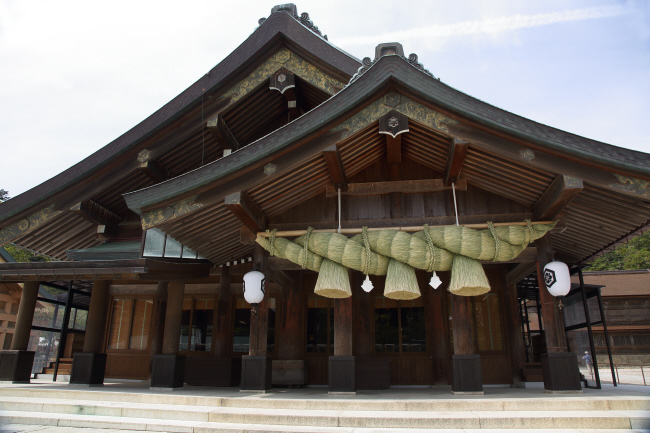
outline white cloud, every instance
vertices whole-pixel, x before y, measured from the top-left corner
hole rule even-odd
[[[589,8],[585,8],[546,13],[531,14],[527,15],[522,14],[471,21],[466,21],[445,25],[436,25],[374,35],[346,38],[337,42],[343,46],[354,45],[375,44],[379,41],[406,41],[416,39],[439,38],[478,34],[490,34],[520,29],[536,27],[559,23],[596,19],[609,18],[622,15],[632,11],[621,5],[609,5]]]

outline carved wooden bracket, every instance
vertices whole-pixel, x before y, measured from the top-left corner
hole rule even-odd
[[[214,137],[219,143],[222,147],[230,149],[234,151],[238,150],[240,146],[239,146],[238,142],[228,127],[220,113],[207,121],[207,127]]]
[[[583,181],[577,178],[565,175],[558,175],[543,194],[540,197],[533,207],[534,219],[545,219],[549,220],[553,219],[568,205],[570,201],[578,195],[584,189]]]
[[[238,191],[225,197],[224,202],[226,206],[251,232],[255,233],[266,230],[268,223],[267,218],[262,211],[245,191]]]
[[[390,112],[379,118],[379,134],[387,134],[395,138],[400,134],[405,132],[409,132],[408,120],[407,116],[395,110],[391,110]]]
[[[445,185],[449,185],[452,183],[457,182],[464,163],[465,158],[469,143],[461,139],[453,138],[450,143],[447,164],[445,171],[444,179]]]
[[[342,162],[338,148],[339,147],[335,144],[323,150],[323,156],[325,160],[332,183],[336,188],[341,188],[342,191],[347,191],[347,182]]]

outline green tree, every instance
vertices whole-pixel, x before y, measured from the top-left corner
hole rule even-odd
[[[627,243],[620,245],[613,250],[593,260],[591,264],[586,270],[596,271],[607,270],[623,270],[650,269],[650,231],[649,231],[628,241]]]
[[[4,190],[5,189],[0,189],[0,203],[6,201],[10,199],[9,194],[8,196],[8,191]]]

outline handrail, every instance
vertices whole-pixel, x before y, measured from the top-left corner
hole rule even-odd
[[[640,368],[644,386],[647,386],[648,384],[646,380],[644,369],[644,367],[649,367],[650,369],[650,364],[636,364],[614,363],[614,367],[616,372],[617,383],[621,383],[618,367],[636,367]]]

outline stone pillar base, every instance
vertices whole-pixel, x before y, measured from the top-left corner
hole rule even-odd
[[[70,384],[87,385],[103,385],[106,364],[107,354],[101,353],[94,353],[90,352],[86,353],[77,352],[74,355],[70,379]]]
[[[356,358],[353,356],[329,356],[329,378],[328,389],[329,393],[356,393],[357,389],[356,380]]]
[[[241,359],[237,358],[223,357],[214,358],[208,357],[187,357],[185,365],[185,383],[189,385],[198,386],[232,387],[240,385],[241,375]]]
[[[169,355],[162,354],[158,355],[154,355],[151,376],[151,388],[163,388],[170,389],[183,387],[184,383],[185,367],[185,356],[181,355]]]
[[[475,354],[470,354],[466,355],[452,355],[452,392],[456,394],[463,393],[483,393],[480,356]]]
[[[241,391],[258,391],[260,392],[268,390],[272,388],[272,360],[269,356],[261,355],[242,355],[241,380],[240,387]]]
[[[31,351],[17,350],[4,350],[0,352],[0,380],[6,381],[10,381],[13,383],[30,383],[31,372],[35,355],[35,352]]]
[[[580,381],[580,375],[578,365],[577,357],[575,353],[559,352],[561,353],[546,353],[541,355],[541,358],[545,390],[552,391],[579,391],[582,389]]]

